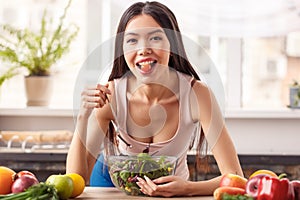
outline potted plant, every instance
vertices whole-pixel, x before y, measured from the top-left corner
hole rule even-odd
[[[288,105],[292,108],[300,108],[300,85],[298,81],[294,80],[292,85],[291,85],[289,89],[289,93],[290,105]]]
[[[76,24],[70,24],[66,25],[65,19],[72,0],[70,0],[66,6],[57,26],[53,28],[53,18],[47,20],[47,14],[46,9],[42,17],[39,30],[36,32],[28,28],[20,29],[7,24],[1,25],[0,44],[0,59],[5,62],[9,63],[9,68],[0,77],[0,87],[4,81],[20,73],[24,73],[25,77],[25,87],[28,106],[44,106],[48,105],[52,90],[52,83],[51,70],[52,66],[66,54],[69,50],[72,42],[78,34],[79,28]]]

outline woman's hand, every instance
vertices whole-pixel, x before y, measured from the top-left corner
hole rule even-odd
[[[141,178],[138,177],[138,181],[137,183],[143,193],[150,196],[161,196],[165,197],[178,196],[189,196],[187,189],[188,187],[189,181],[184,180],[180,177],[176,176],[165,176],[154,180],[150,180],[149,178],[145,176],[145,180]]]
[[[111,94],[110,90],[108,88],[108,84],[104,85],[98,84],[95,86],[85,88],[81,94],[81,104],[80,113],[82,116],[89,117],[89,116],[94,108],[99,108],[103,107],[106,103],[107,98],[107,94]]]

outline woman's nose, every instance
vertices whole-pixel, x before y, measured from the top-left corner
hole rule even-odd
[[[152,53],[152,50],[148,47],[143,47],[138,50],[138,55],[142,55],[143,56],[148,55]]]
[[[138,51],[138,55],[148,55],[152,53],[152,51],[150,45],[147,40],[143,39],[144,40],[140,40],[138,43],[138,47],[137,45]]]

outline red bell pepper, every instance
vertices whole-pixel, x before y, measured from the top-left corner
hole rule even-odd
[[[295,198],[293,186],[292,186],[287,178],[284,178],[280,179],[276,177],[272,177],[266,176],[260,180],[258,188],[258,193],[257,200],[294,200]]]

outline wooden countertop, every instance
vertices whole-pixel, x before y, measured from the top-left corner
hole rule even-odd
[[[174,200],[178,199],[193,200],[214,200],[214,198],[210,196],[186,197],[179,197],[165,198],[153,197],[133,196],[127,195],[123,192],[113,187],[86,187],[84,191],[80,196],[75,199],[78,200],[85,200],[96,199],[100,200],[109,199],[120,200],[125,199],[130,200],[134,199],[153,200],[163,200],[170,199]]]

